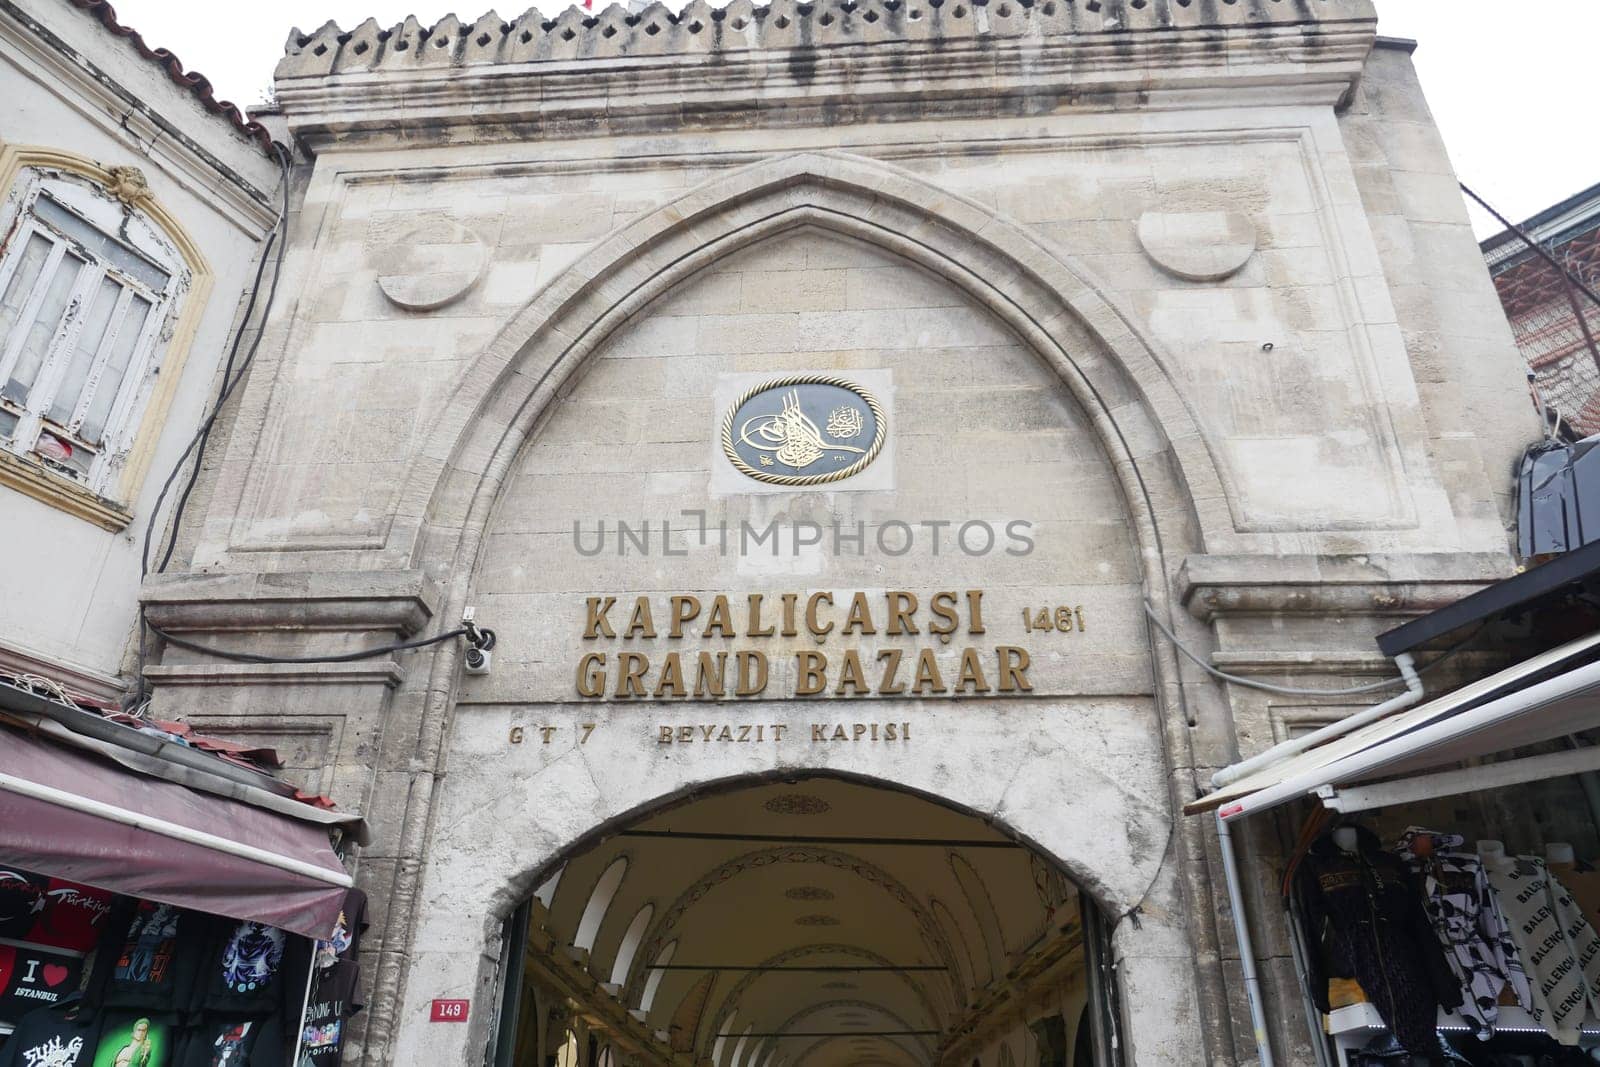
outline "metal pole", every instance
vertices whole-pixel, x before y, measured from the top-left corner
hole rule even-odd
[[[1216,817],[1216,824],[1227,887],[1241,959],[1241,968],[1261,1067],[1274,1067],[1274,1061],[1268,1036],[1260,986],[1234,849],[1228,824],[1219,811]]]
[[[310,998],[317,970],[316,961],[315,944],[313,940],[313,949],[306,979],[305,988],[302,1001],[302,1007],[295,1033],[294,1053],[289,1062],[294,1067],[298,1067],[303,1046],[306,1019],[308,1014]]]

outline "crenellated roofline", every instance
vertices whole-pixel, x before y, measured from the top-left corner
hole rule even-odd
[[[572,7],[553,19],[533,8],[510,22],[491,11],[468,25],[452,15],[427,28],[412,17],[387,29],[370,19],[348,32],[330,22],[312,33],[292,32],[276,72],[278,96],[297,134],[310,143],[366,133],[436,136],[451,125],[475,125],[474,139],[547,137],[564,122],[599,118],[582,132],[655,131],[705,116],[762,115],[758,122],[807,122],[838,101],[890,110],[874,118],[913,118],[938,100],[980,115],[997,113],[986,101],[1011,98],[1022,113],[1109,101],[1107,94],[1136,93],[1142,103],[1166,91],[1271,86],[1280,102],[1297,102],[1297,90],[1337,102],[1348,95],[1377,36],[1372,0],[776,0],[765,6],[737,0],[722,8],[693,0],[676,14],[659,2],[633,12],[615,4],[596,14]]]

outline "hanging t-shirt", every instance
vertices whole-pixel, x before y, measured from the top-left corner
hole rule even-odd
[[[51,1005],[78,991],[82,974],[83,958],[73,954],[62,953],[40,947],[2,945],[0,949],[0,1020],[16,1020],[42,1006]]]
[[[363,890],[353,888],[348,891],[344,905],[341,910],[333,936],[327,940],[320,940],[316,943],[315,964],[318,968],[328,968],[343,960],[354,960],[358,952],[361,934],[368,926],[366,915],[367,897]]]
[[[44,890],[44,907],[23,939],[35,943],[86,954],[94,948],[106,927],[113,908],[114,895],[110,892],[52,877]]]
[[[301,1042],[301,1057],[296,1067],[333,1067],[341,1061],[347,1020],[361,1008],[356,991],[360,966],[351,959],[320,971],[316,980],[316,987],[307,1008]]]
[[[190,1031],[181,1060],[182,1067],[281,1067],[286,1056],[281,1022],[275,1015],[262,1019],[208,1019]]]
[[[174,1067],[179,1034],[174,1015],[123,1010],[106,1010],[103,1016],[99,1039],[92,1067]]]
[[[227,1017],[278,1012],[287,1016],[292,1003],[294,1014],[298,1016],[310,964],[311,942],[261,922],[228,920],[220,926],[206,964],[202,987],[204,1009]]]
[[[140,900],[133,905],[124,923],[112,927],[112,936],[103,944],[95,987],[105,1003],[112,1006],[164,1010],[183,1010],[189,1008],[199,967],[206,950],[207,938],[214,924],[210,916],[161,903]]]
[[[0,866],[0,938],[15,940],[23,939],[45,907],[45,894],[49,880],[22,870]]]
[[[90,1067],[96,1046],[99,1020],[77,999],[66,1003],[37,1009],[22,1017],[0,1051],[0,1067]]]
[[[1532,986],[1533,1004],[1528,1008],[1540,1026],[1563,1044],[1576,1045],[1588,998],[1583,973],[1567,940],[1550,895],[1548,874],[1541,859],[1522,856],[1485,863],[1485,870],[1499,904],[1509,922],[1511,936]]]

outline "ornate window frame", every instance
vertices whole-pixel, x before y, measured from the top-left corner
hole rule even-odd
[[[165,246],[171,277],[150,315],[155,331],[135,356],[141,365],[130,369],[130,381],[137,380],[119,400],[118,425],[107,427],[105,452],[81,481],[38,459],[0,447],[0,484],[110,531],[120,531],[132,521],[132,506],[147,474],[214,280],[209,264],[187,232],[151,192],[137,167],[108,165],[65,150],[46,147],[0,144],[0,232],[6,253],[29,221],[31,206],[40,189],[53,183],[61,189],[75,184],[103,201],[106,211],[120,211],[123,219],[139,223],[153,245]]]

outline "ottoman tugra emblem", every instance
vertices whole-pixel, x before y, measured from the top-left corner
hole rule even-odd
[[[768,484],[802,486],[823,484],[848,478],[866,468],[880,453],[887,431],[885,415],[874,395],[848,379],[818,375],[795,375],[769,380],[747,391],[728,410],[722,422],[722,445],[728,460],[745,475]]]

